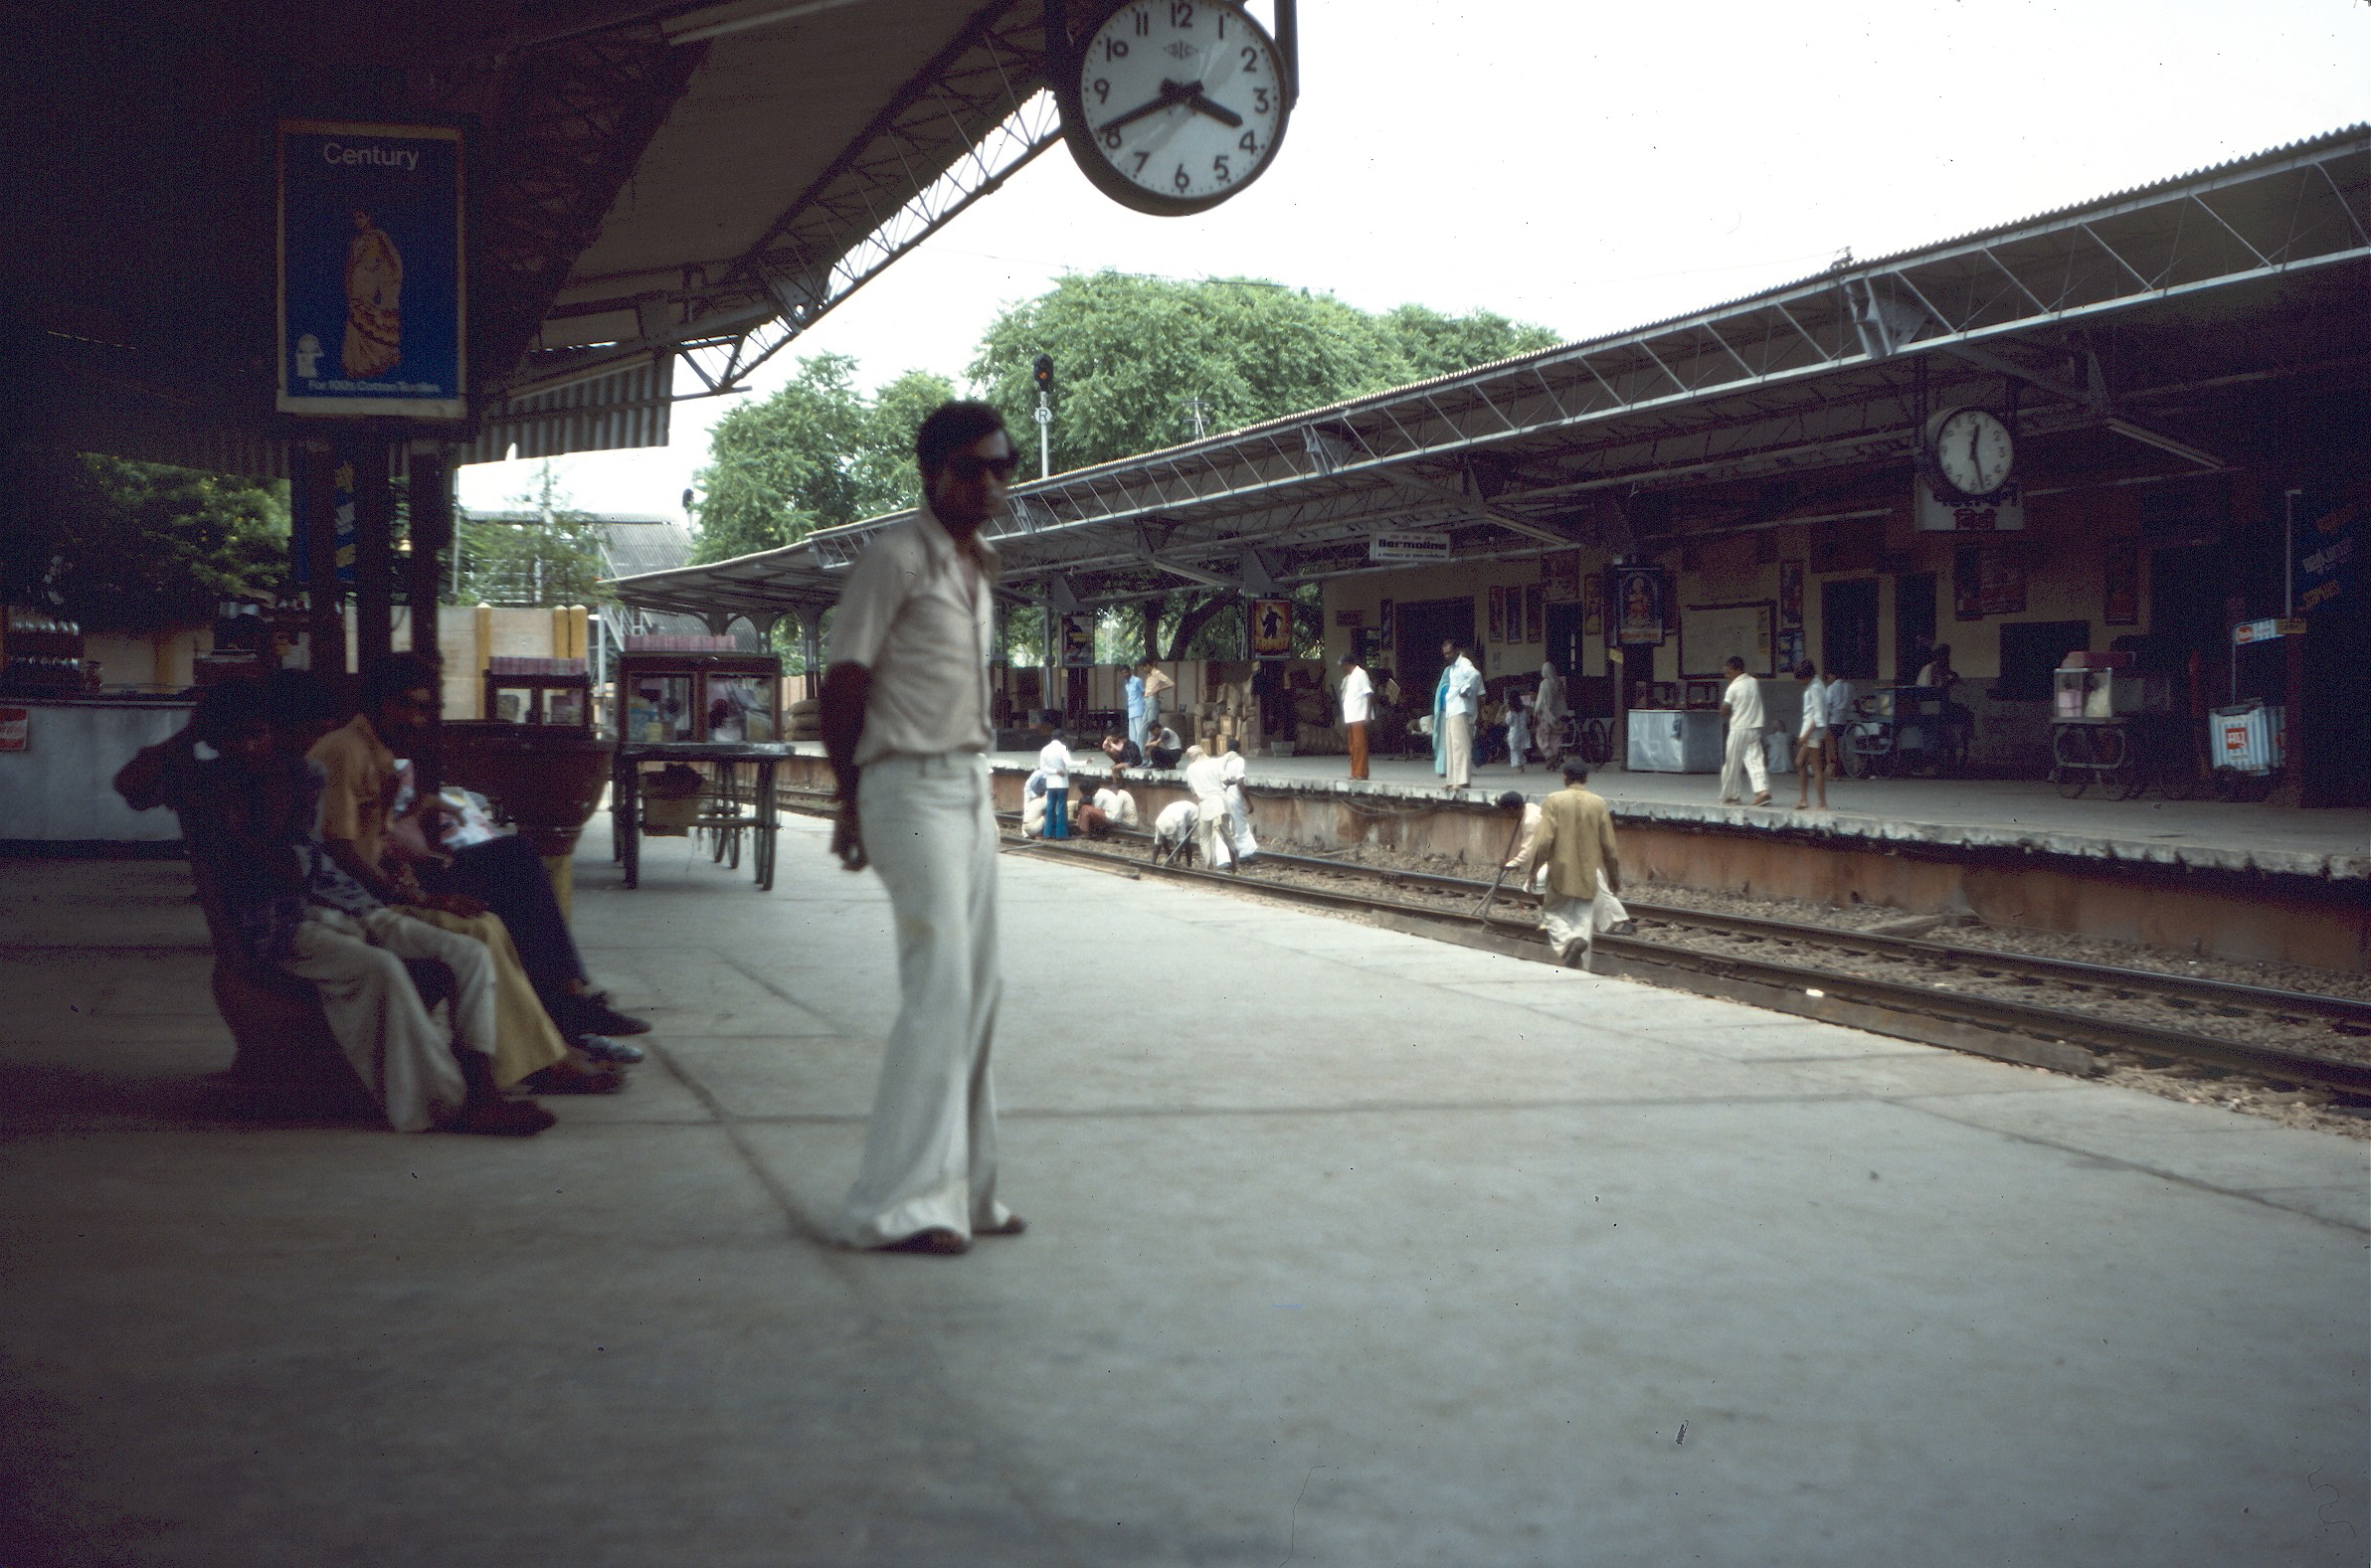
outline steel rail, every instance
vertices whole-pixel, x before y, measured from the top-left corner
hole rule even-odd
[[[2177,1059],[2354,1095],[2371,1095],[2371,1065],[2253,1045],[2148,1024],[1915,983],[1603,935],[1593,942],[1598,954],[1652,971],[1694,973],[1781,993],[1860,1006],[2093,1050],[2113,1050]],[[1024,840],[1009,845],[1122,872],[1246,890],[1267,897],[1355,912],[1378,912],[1447,930],[1468,927],[1540,947],[1536,927],[1512,918],[1478,919],[1473,913],[1239,875],[1160,864],[1067,843]],[[1516,951],[1515,956],[1553,961],[1545,955]],[[1334,867],[1354,876],[1373,868]],[[1798,928],[1816,938],[1825,928]]]
[[[1755,938],[1858,951],[1875,956],[2025,974],[2107,991],[2132,991],[2269,1013],[2328,1020],[2371,1032],[2371,1002],[2301,991],[1969,946],[1820,925],[1723,913],[1624,899],[1634,918]],[[1321,859],[1262,851],[1262,857],[1302,868],[1428,886],[1479,897],[1488,883],[1440,874],[1343,865]],[[1528,891],[1502,890],[1501,899],[1532,898]]]

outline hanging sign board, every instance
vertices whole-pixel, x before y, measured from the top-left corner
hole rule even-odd
[[[465,419],[465,309],[461,132],[452,127],[290,120],[279,123],[277,409],[286,414],[339,417],[376,416],[446,421]]]
[[[1380,563],[1444,563],[1451,559],[1450,539],[1444,534],[1399,532],[1370,534],[1369,561]]]
[[[1979,505],[1938,496],[1922,474],[1915,476],[1915,528],[1922,532],[2020,532],[2025,530],[2025,510],[2020,486],[2012,480],[1995,501]]]

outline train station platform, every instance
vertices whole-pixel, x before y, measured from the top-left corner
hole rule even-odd
[[[998,1050],[1006,1195],[1033,1228],[955,1260],[842,1253],[820,1233],[852,1173],[896,981],[880,883],[836,869],[818,821],[788,819],[771,895],[675,841],[652,844],[630,893],[592,832],[577,862],[576,922],[594,967],[658,1028],[626,1095],[553,1102],[562,1125],[525,1143],[244,1120],[211,1082],[231,1050],[206,994],[204,934],[178,862],[0,860],[0,1231],[9,1237],[0,1311],[0,1560],[31,1565],[964,1565],[1771,1563],[2358,1563],[2371,1522],[2371,1145],[1838,1028],[1020,854],[1003,861],[1005,997]]]
[[[1633,773],[1611,766],[1593,771],[1589,787],[1606,798],[1619,821],[1809,833],[1825,840],[2014,850],[2130,864],[2278,874],[2346,882],[2371,881],[2371,808],[2306,809],[2219,799],[2167,800],[2153,790],[2132,801],[2116,801],[2093,792],[2069,801],[2048,781],[1831,779],[1828,813],[1791,811],[1798,782],[1792,774],[1772,775],[1772,806],[1722,806],[1718,776]],[[1347,758],[1329,757],[1247,758],[1248,778],[1264,789],[1354,792],[1380,800],[1437,801],[1448,798],[1427,759],[1375,758],[1365,784],[1349,782]],[[1560,786],[1554,771],[1536,766],[1520,776],[1503,763],[1476,768],[1464,801],[1486,801],[1511,788],[1535,797]],[[1036,766],[1033,750],[998,753],[999,767],[1026,772]]]

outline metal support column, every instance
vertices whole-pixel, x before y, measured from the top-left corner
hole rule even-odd
[[[438,597],[442,582],[440,553],[452,545],[454,526],[454,473],[441,446],[415,447],[410,454],[408,484],[410,552],[407,563],[407,595],[414,651],[442,665]],[[414,758],[417,786],[425,793],[441,787],[441,706]]]
[[[327,446],[306,444],[295,447],[291,489],[295,526],[303,532],[307,612],[307,660],[309,669],[326,674],[343,674],[347,667],[342,596],[336,573],[335,457]]]
[[[354,564],[358,670],[367,676],[386,661],[392,650],[392,615],[394,499],[390,473],[391,447],[384,436],[358,440],[353,447],[355,511],[355,560]]]

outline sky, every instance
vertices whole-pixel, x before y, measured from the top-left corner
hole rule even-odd
[[[1377,310],[1412,301],[1453,313],[1485,308],[1580,340],[1695,310],[1820,271],[1845,253],[1870,261],[2371,119],[2371,4],[2364,0],[1795,0],[1789,4],[1589,5],[1569,0],[1302,0],[1302,94],[1273,166],[1240,196],[1199,217],[1137,215],[1099,194],[1058,145],[837,306],[753,378],[752,397],[766,397],[811,353],[849,354],[868,389],[918,367],[963,382],[980,337],[1001,309],[1042,293],[1067,271],[1264,277]],[[707,455],[711,425],[745,396],[678,403],[669,447],[556,459],[561,491],[589,510],[674,515]],[[490,510],[530,490],[537,464],[509,461],[460,469],[463,506]]]

